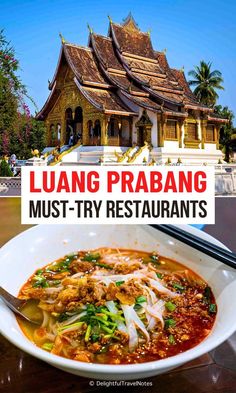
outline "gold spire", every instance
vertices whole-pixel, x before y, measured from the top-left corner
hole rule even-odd
[[[64,44],[66,43],[66,41],[62,34],[60,33],[59,32],[59,36],[61,40],[61,43]]]
[[[113,23],[112,20],[113,19],[109,16],[111,15],[108,15],[109,22],[112,23]]]
[[[161,51],[166,55],[167,51],[167,48],[165,48]]]
[[[184,64],[180,70],[182,72],[184,72]]]
[[[93,29],[90,27],[89,23],[87,23],[87,27],[91,35],[93,33]]]
[[[151,30],[150,28],[147,32],[147,33],[150,38],[151,34]]]

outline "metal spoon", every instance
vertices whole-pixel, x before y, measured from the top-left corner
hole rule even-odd
[[[41,325],[41,322],[38,320],[34,320],[26,315],[24,313],[24,309],[27,304],[29,304],[30,300],[25,300],[17,298],[11,294],[1,287],[0,288],[0,298],[13,312],[29,322],[34,324]]]

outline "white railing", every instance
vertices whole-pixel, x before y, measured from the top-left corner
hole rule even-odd
[[[17,196],[21,195],[21,178],[19,177],[0,177],[0,196]]]

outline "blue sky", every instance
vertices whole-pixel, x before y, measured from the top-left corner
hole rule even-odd
[[[178,68],[184,67],[186,73],[203,59],[212,62],[214,68],[223,72],[225,91],[219,93],[220,95],[219,104],[227,105],[236,112],[236,102],[235,98],[236,86],[236,0],[221,1],[217,0],[168,0],[143,1],[123,0],[116,1],[98,0],[83,1],[77,0],[30,0],[0,0],[0,28],[4,28],[5,34],[15,48],[17,57],[20,61],[21,69],[20,75],[29,92],[40,110],[48,95],[48,79],[52,79],[57,62],[60,49],[60,40],[58,35],[60,31],[67,41],[83,45],[87,45],[88,36],[87,23],[89,23],[95,32],[106,35],[108,28],[108,13],[114,21],[120,23],[127,15],[131,11],[141,30],[146,31],[151,29],[151,37],[154,48],[158,50],[167,49],[167,56],[170,66]]]

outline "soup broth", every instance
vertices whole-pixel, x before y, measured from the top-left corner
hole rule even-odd
[[[175,261],[162,257],[157,254],[133,250],[102,248],[90,251],[81,251],[68,255],[37,270],[24,285],[19,294],[19,298],[32,300],[26,307],[25,312],[29,316],[37,316],[40,326],[17,319],[25,335],[39,347],[54,354],[78,361],[95,363],[118,364],[141,363],[161,359],[178,354],[191,348],[198,344],[210,333],[214,323],[217,311],[215,299],[211,289],[206,282],[190,269]]]

